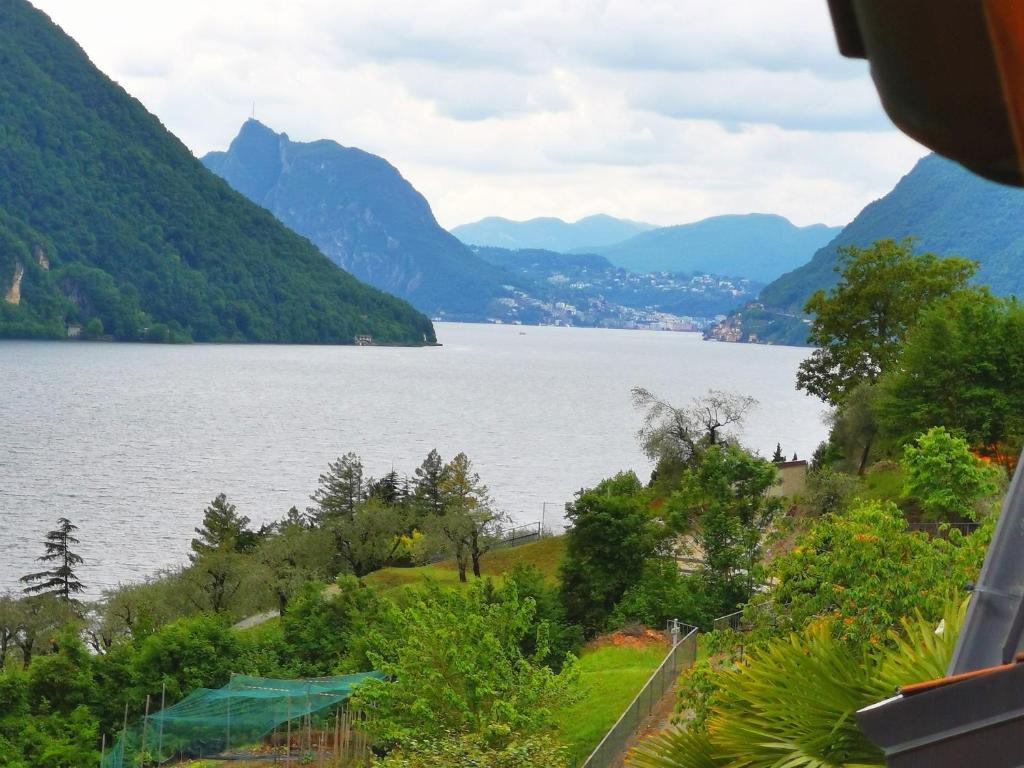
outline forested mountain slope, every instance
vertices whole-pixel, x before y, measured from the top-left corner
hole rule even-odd
[[[885,196],[869,205],[833,240],[817,252],[809,263],[777,279],[762,291],[761,300],[768,307],[792,312],[800,310],[806,300],[815,290],[833,286],[838,277],[834,270],[839,245],[866,246],[877,239],[915,237],[917,249],[947,256],[956,255],[980,261],[976,282],[989,284],[996,293],[1020,295],[1024,289],[1024,191],[981,179],[952,161],[933,154],[925,157]]]
[[[430,321],[407,304],[362,284],[335,266],[314,247],[210,173],[150,112],[92,65],[81,48],[45,15],[23,0],[0,0],[0,336],[63,337],[66,323],[81,323],[127,341],[142,338],[351,344],[355,335],[366,333],[385,343],[418,343],[435,338]]]

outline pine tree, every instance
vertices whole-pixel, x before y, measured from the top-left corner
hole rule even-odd
[[[387,505],[402,505],[406,500],[401,478],[396,471],[393,469],[378,480],[371,478],[367,483],[366,496],[375,498]]]
[[[23,590],[26,594],[53,595],[66,602],[76,602],[73,597],[84,590],[84,586],[78,579],[74,570],[75,566],[83,563],[83,559],[71,551],[71,546],[81,542],[72,534],[78,529],[69,519],[61,517],[57,522],[58,528],[47,533],[44,542],[45,554],[36,559],[41,562],[57,564],[51,569],[23,576],[20,580],[27,585]]]
[[[416,468],[413,495],[419,514],[426,516],[432,515],[437,516],[443,515],[445,511],[445,498],[441,487],[445,472],[445,465],[437,449],[432,449],[419,468]]]
[[[351,518],[356,508],[366,497],[366,487],[361,459],[354,452],[349,452],[328,465],[328,472],[319,476],[319,486],[311,497],[315,505],[306,509],[315,524],[320,525],[332,519]]]
[[[772,457],[772,462],[777,464],[785,462],[785,458],[782,452],[780,443],[777,443],[775,451]]]
[[[235,551],[242,552],[251,550],[257,542],[259,536],[248,528],[250,519],[237,513],[236,506],[227,501],[225,494],[220,493],[204,511],[203,527],[193,529],[199,535],[190,542],[193,553],[189,556],[191,561],[195,562],[203,556],[215,551]]]

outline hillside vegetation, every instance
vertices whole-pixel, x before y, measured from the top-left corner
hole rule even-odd
[[[124,339],[330,343],[352,343],[354,335],[366,333],[383,342],[418,344],[435,339],[430,321],[407,304],[364,285],[329,262],[313,246],[236,193],[211,173],[137,101],[93,66],[77,44],[25,0],[0,0],[0,336],[62,337],[69,321],[87,326],[92,334]],[[23,271],[18,297],[8,295],[16,275]]]
[[[840,247],[851,245],[864,247],[881,238],[915,237],[917,249],[976,260],[981,263],[975,281],[989,286],[995,293],[1020,295],[1024,288],[1024,275],[1020,268],[1024,255],[1024,191],[981,179],[954,162],[936,155],[927,155],[887,194],[864,208],[833,240],[816,252],[809,263],[779,278],[763,289],[760,299],[768,307],[799,312],[814,290],[831,288],[840,279],[836,270]]]

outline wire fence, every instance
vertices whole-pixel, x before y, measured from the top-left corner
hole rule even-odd
[[[677,632],[671,634],[676,640],[668,654],[627,708],[589,756],[578,768],[611,768],[619,764],[636,732],[672,688],[681,671],[693,665],[696,660],[698,628],[676,622]]]
[[[933,537],[939,537],[946,538],[951,531],[955,530],[965,536],[969,535],[978,529],[981,524],[977,522],[960,522],[950,523],[928,522],[908,522],[908,530],[915,532],[924,532]]]

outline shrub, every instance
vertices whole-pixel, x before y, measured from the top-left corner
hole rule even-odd
[[[974,456],[966,440],[952,435],[943,427],[934,427],[919,436],[915,443],[905,446],[903,464],[907,475],[904,493],[918,501],[929,519],[939,521],[975,520],[978,516],[979,506],[984,499],[990,499],[999,491],[1000,470]]]
[[[938,620],[947,595],[977,577],[990,538],[995,515],[978,532],[966,537],[952,530],[947,539],[908,532],[905,518],[891,502],[859,501],[847,512],[818,519],[808,533],[798,539],[792,551],[775,559],[770,568],[776,584],[770,596],[778,622],[798,631],[819,616],[827,619],[837,637],[855,643],[884,639],[887,629],[896,625],[901,618],[920,611],[927,620]]]

